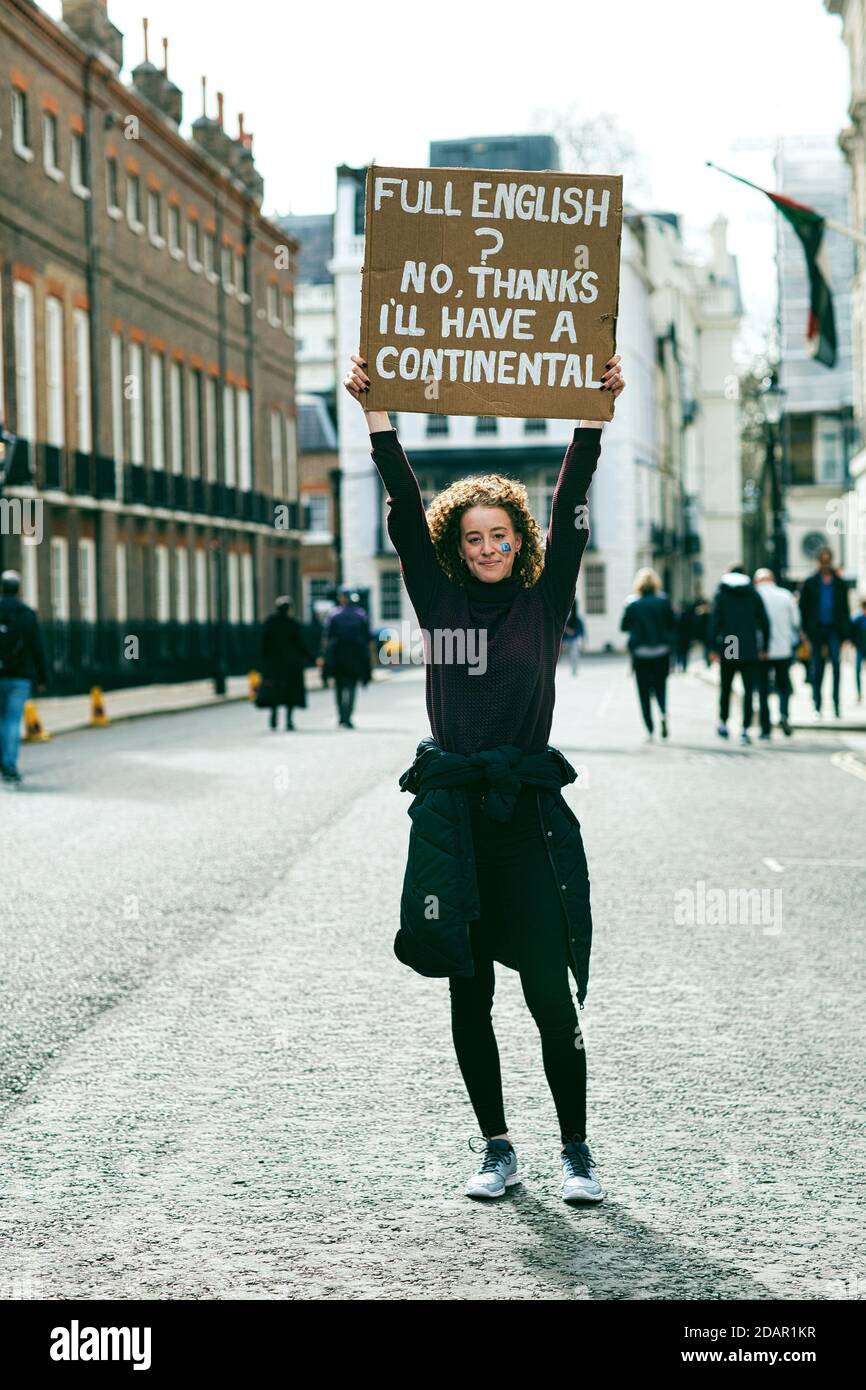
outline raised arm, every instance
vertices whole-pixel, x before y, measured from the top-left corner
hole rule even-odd
[[[546,542],[544,570],[540,581],[557,617],[566,618],[573,603],[581,560],[589,535],[587,493],[601,450],[601,428],[577,426],[566,451],[554,493]]]
[[[406,455],[386,412],[364,412],[370,435],[372,458],[385,486],[388,507],[387,530],[399,557],[406,589],[419,620],[423,623],[436,588],[446,577],[438,563],[429,530],[419,485]],[[353,368],[344,381],[345,388],[363,405],[363,393],[369,384],[363,360],[359,355],[352,355]]]

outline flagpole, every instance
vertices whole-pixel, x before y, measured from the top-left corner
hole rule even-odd
[[[866,235],[853,227],[849,227],[835,220],[820,214],[823,218],[825,227],[847,237],[861,245],[866,246]],[[706,165],[723,173],[746,185],[766,194],[767,190],[756,184],[717,165],[711,161],[707,160]]]

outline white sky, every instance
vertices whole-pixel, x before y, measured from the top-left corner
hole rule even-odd
[[[452,0],[412,5],[403,0],[378,0],[372,6],[336,0],[291,4],[278,0],[109,0],[109,14],[125,35],[125,78],[143,55],[141,16],[150,18],[150,59],[161,64],[163,34],[169,37],[169,75],[185,91],[184,130],[200,112],[200,77],[208,76],[209,114],[215,115],[217,89],[225,93],[226,126],[234,134],[240,109],[254,135],[254,153],[265,182],[265,212],[307,213],[333,210],[337,164],[426,165],[429,139],[525,132],[538,110],[575,104],[585,117],[612,112],[636,143],[647,165],[649,196],[638,204],[681,213],[689,244],[700,247],[703,231],[720,211],[729,217],[729,244],[738,258],[744,300],[752,333],[771,319],[775,311],[774,210],[762,196],[705,167],[706,158],[772,189],[772,153],[777,135],[836,134],[847,122],[848,66],[839,17],[828,15],[821,0],[575,0],[536,0],[494,5]],[[59,19],[61,0],[41,0],[44,10]]]

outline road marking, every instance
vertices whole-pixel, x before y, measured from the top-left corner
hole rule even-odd
[[[833,765],[848,773],[866,781],[866,764],[856,754],[849,752],[831,754],[830,760]]]
[[[764,858],[762,862],[772,871],[777,873],[781,873],[784,871],[782,866],[776,859],[770,858]]]

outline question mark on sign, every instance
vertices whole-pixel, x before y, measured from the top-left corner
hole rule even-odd
[[[494,237],[494,245],[481,250],[480,257],[482,265],[486,264],[486,260],[489,255],[498,253],[501,250],[504,240],[503,234],[497,229],[490,227],[485,228],[477,228],[475,233],[478,236],[486,235]]]

